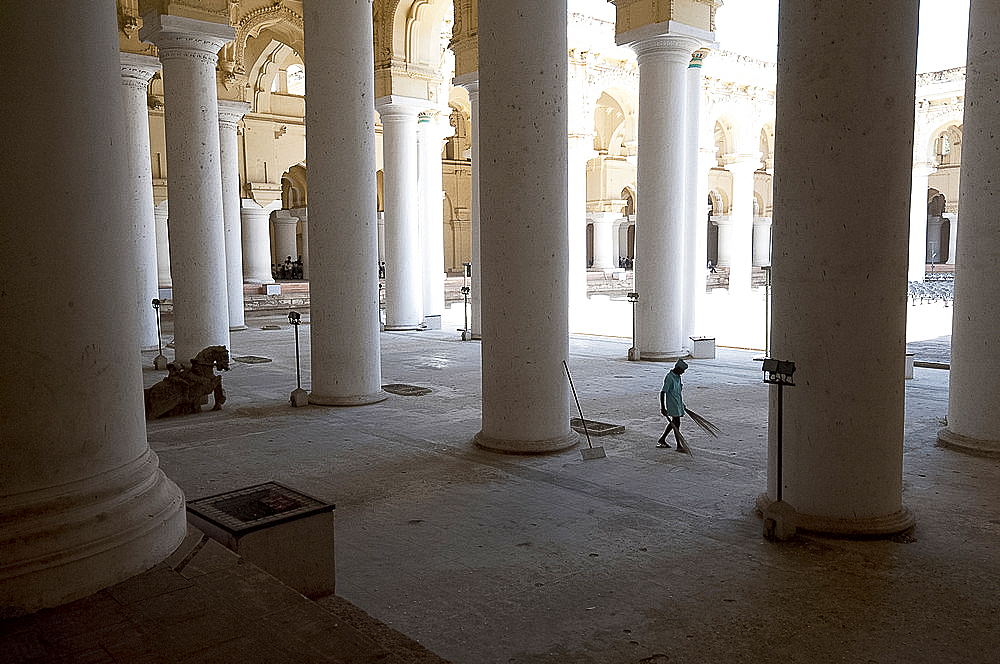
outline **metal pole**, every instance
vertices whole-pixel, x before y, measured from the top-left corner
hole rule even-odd
[[[776,495],[777,501],[782,501],[782,459],[783,455],[782,450],[782,438],[783,386],[780,382],[777,386],[778,393],[777,398],[777,443],[776,476],[777,480]]]
[[[296,363],[297,385],[297,389],[301,389],[300,366],[299,343],[299,327],[298,323],[294,324],[295,332]]]

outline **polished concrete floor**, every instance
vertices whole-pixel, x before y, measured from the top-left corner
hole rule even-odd
[[[607,457],[584,461],[579,448],[545,456],[507,456],[484,451],[470,443],[480,426],[479,342],[461,342],[451,315],[442,331],[382,333],[382,381],[431,388],[426,396],[392,396],[378,404],[354,408],[290,407],[287,398],[296,385],[293,329],[278,316],[248,320],[249,329],[232,333],[233,356],[270,359],[255,364],[237,360],[223,379],[230,399],[223,410],[150,422],[149,441],[166,473],[193,499],[273,480],[336,505],[336,595],[312,604],[335,616],[360,608],[349,646],[307,638],[315,653],[289,656],[296,661],[435,661],[433,655],[402,639],[404,655],[372,637],[375,632],[403,633],[433,653],[454,663],[727,662],[996,662],[1000,645],[1000,461],[964,455],[935,446],[935,434],[947,412],[948,373],[919,366],[907,387],[903,501],[916,516],[916,529],[888,541],[852,541],[804,535],[784,544],[763,540],[753,504],[765,485],[767,391],[755,352],[720,348],[714,360],[693,360],[684,378],[686,402],[723,429],[719,439],[689,428],[690,456],[653,446],[663,426],[656,399],[666,365],[626,362],[628,339],[574,335],[570,345],[570,368],[586,419],[624,425],[625,433],[593,439]],[[157,659],[68,659],[64,661],[272,661],[239,637],[221,631],[214,646],[203,643],[181,657],[157,648]],[[303,385],[309,387],[308,317],[301,332]],[[254,632],[257,619],[273,627],[274,614],[249,615],[243,630]],[[268,638],[270,648],[288,653],[279,635]],[[147,386],[163,374],[145,369]],[[313,617],[309,625],[342,625]],[[288,627],[289,638],[302,639],[302,632]],[[187,612],[182,594],[174,611]]]

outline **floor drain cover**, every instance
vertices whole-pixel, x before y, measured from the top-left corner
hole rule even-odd
[[[252,364],[265,363],[273,361],[269,358],[257,356],[241,356],[232,358],[236,361],[244,363]]]
[[[282,329],[281,326],[272,324],[266,324],[261,327],[262,330],[278,330]]]
[[[390,384],[381,386],[383,390],[390,393],[403,396],[419,396],[428,394],[432,391],[429,388],[403,384]]]
[[[187,510],[233,534],[242,533],[321,512],[332,511],[334,506],[293,490],[276,482],[267,483],[187,502]]]
[[[585,420],[586,424],[586,428],[584,428],[583,420],[579,418],[571,418],[570,423],[571,428],[579,433],[588,433],[592,436],[600,436],[618,434],[625,432],[625,426],[589,420]]]

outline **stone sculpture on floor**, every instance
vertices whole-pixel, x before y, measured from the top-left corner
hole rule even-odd
[[[209,394],[214,393],[214,404],[212,410],[220,410],[226,399],[220,376],[215,373],[216,369],[223,371],[230,370],[229,350],[224,346],[208,346],[192,359],[190,369],[175,362],[167,364],[168,376],[152,386],[144,390],[146,418],[151,419],[168,416],[200,412],[201,406],[207,403]]]

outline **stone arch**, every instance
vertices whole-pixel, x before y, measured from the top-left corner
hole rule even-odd
[[[441,58],[442,46],[441,32],[444,19],[453,9],[452,0],[376,0],[374,5],[375,27],[374,39],[376,79],[376,96],[395,94],[406,96],[416,96],[416,89],[413,84],[422,79],[432,82],[441,78],[442,62]],[[394,77],[394,72],[399,72],[406,76]],[[428,98],[432,97],[429,88],[425,88]]]
[[[302,60],[293,48],[283,42],[272,40],[261,50],[257,59],[250,68],[247,77],[247,95],[253,112],[262,113],[269,113],[281,110],[282,114],[288,115],[288,109],[272,109],[272,95],[279,94],[288,95],[286,87],[275,84],[280,74],[293,64],[302,66]],[[301,117],[304,117],[304,103],[302,107]]]
[[[637,96],[630,91],[622,88],[606,88],[601,93],[596,102],[594,109],[594,149],[604,155],[622,157],[635,155],[637,151],[637,131],[638,109]]]
[[[736,121],[728,115],[721,115],[715,120],[713,143],[716,149],[716,155],[719,160],[718,165],[723,167],[724,163],[724,158],[728,155],[738,152],[739,140],[739,134]]]
[[[297,53],[300,59],[304,53],[304,42],[303,21],[301,16],[287,7],[279,3],[253,10],[240,18],[235,28],[235,49],[236,71],[240,73],[248,73],[247,63],[256,63],[262,52],[271,41],[278,41],[287,45]]]

